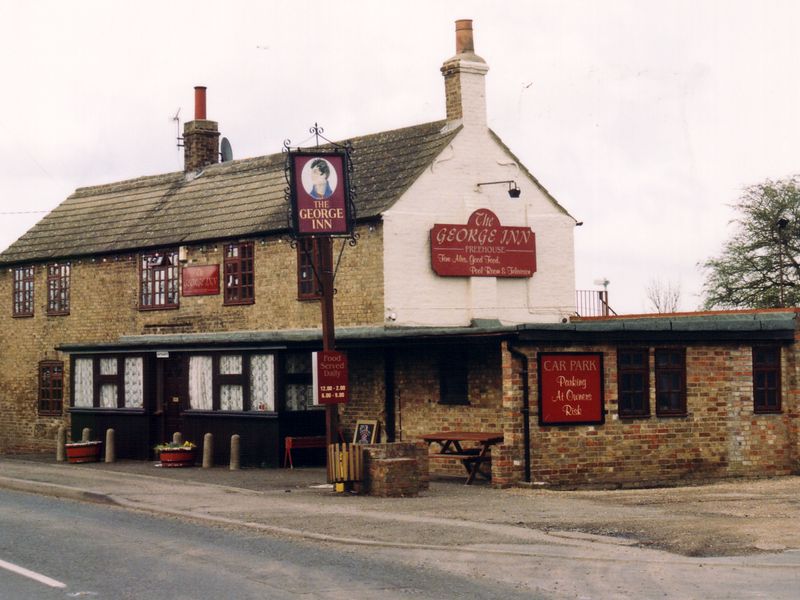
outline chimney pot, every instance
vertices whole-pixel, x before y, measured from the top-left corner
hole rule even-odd
[[[206,86],[194,86],[195,94],[195,120],[206,120]]]
[[[456,54],[470,53],[474,53],[474,47],[472,23],[472,19],[462,19],[456,21]]]

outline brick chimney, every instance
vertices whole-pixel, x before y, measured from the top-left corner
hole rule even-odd
[[[489,69],[484,59],[475,54],[471,19],[456,20],[456,55],[444,62],[441,69],[445,82],[446,104],[447,117],[448,121],[459,120],[466,126],[486,126],[485,76]]]
[[[219,148],[218,139],[220,135],[217,122],[206,120],[206,87],[198,85],[195,89],[195,111],[194,120],[185,123],[183,136],[184,152],[184,170],[188,172],[201,170],[208,165],[217,163],[219,159]]]

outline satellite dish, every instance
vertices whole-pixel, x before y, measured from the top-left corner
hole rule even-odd
[[[221,140],[221,158],[222,162],[227,162],[233,160],[233,154],[231,145],[229,141],[225,136]]]

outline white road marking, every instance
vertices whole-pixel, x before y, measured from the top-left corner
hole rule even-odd
[[[51,587],[58,588],[65,588],[66,584],[46,576],[0,559],[0,567],[7,570],[29,578]]]

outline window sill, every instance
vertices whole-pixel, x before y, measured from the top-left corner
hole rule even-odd
[[[780,408],[776,409],[754,409],[754,415],[778,415],[783,414],[782,410]]]
[[[118,414],[141,415],[145,415],[146,413],[145,409],[141,408],[118,408],[96,407],[69,407],[68,411],[72,413],[101,413]]]
[[[649,419],[652,415],[649,413],[645,414],[618,414],[618,418],[621,420],[632,420]]]
[[[656,417],[659,418],[683,418],[688,417],[690,416],[688,412],[684,412],[686,413],[656,413]]]
[[[254,305],[256,301],[252,300],[248,300],[244,301],[225,301],[223,302],[223,306],[243,306]]]
[[[149,307],[151,306],[142,307],[144,306],[139,306],[138,310],[141,312],[145,312],[163,310],[176,310],[180,308],[180,305],[166,305],[162,306],[155,306]]]
[[[241,411],[219,410],[188,409],[181,412],[182,416],[193,417],[234,417],[239,418],[243,417],[254,418],[275,418],[279,414],[275,411]]]
[[[60,418],[64,416],[63,411],[38,411],[38,417],[49,418]]]

